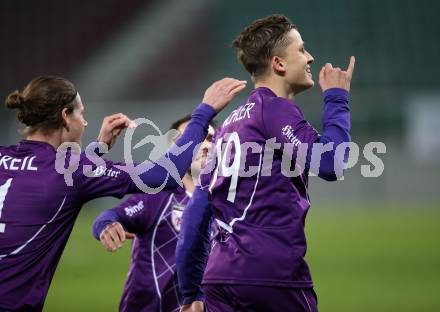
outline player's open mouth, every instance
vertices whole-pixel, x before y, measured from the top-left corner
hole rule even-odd
[[[311,77],[312,75],[311,70],[309,65],[308,67],[307,65],[306,70],[306,71]]]

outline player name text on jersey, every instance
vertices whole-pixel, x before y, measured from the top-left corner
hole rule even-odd
[[[248,103],[246,104],[241,106],[232,112],[225,121],[224,120],[223,126],[227,126],[229,124],[234,122],[239,121],[245,118],[250,119],[250,113],[255,104],[256,103]]]
[[[7,170],[16,170],[14,171],[20,170],[37,171],[38,169],[39,168],[33,166],[33,162],[36,156],[29,157],[29,156],[22,158],[16,158],[6,155],[2,155],[0,152],[0,168],[3,168]]]

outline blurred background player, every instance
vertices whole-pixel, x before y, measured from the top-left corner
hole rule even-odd
[[[129,173],[120,170],[112,161],[104,161],[107,169],[102,176],[94,176],[95,163],[88,159],[84,152],[79,155],[78,171],[73,172],[73,186],[67,186],[63,176],[55,168],[58,147],[65,142],[81,143],[84,130],[87,124],[83,115],[84,107],[78,92],[72,83],[64,78],[44,76],[33,79],[23,91],[14,91],[6,98],[6,106],[11,109],[16,109],[18,120],[26,126],[25,139],[14,145],[0,148],[0,211],[1,215],[0,234],[0,310],[15,311],[41,311],[55,270],[79,212],[84,203],[98,197],[108,196],[121,197],[128,193],[136,193],[141,192],[131,179]],[[194,111],[187,130],[165,156],[175,164],[181,178],[185,174],[191,163],[194,148],[205,139],[210,121],[245,85],[244,81],[226,78],[215,83],[206,90],[203,102]],[[124,114],[117,114],[105,118],[97,140],[112,147],[120,131],[129,126],[131,121]],[[139,175],[140,179],[151,187],[159,187],[167,178],[167,187],[174,188],[178,187],[178,182],[168,178],[167,170],[155,164],[151,169]],[[190,143],[187,149],[178,156],[172,155],[173,151],[186,143]],[[83,171],[85,164],[92,168],[88,175]]]
[[[352,56],[346,72],[328,63],[320,70],[319,80],[324,96],[323,131],[321,135],[305,120],[302,112],[293,100],[295,96],[314,85],[310,68],[314,59],[305,48],[302,38],[295,25],[283,15],[272,15],[252,22],[232,44],[238,51],[239,59],[255,83],[255,88],[244,104],[230,114],[215,134],[211,162],[207,164],[207,172],[201,175],[201,187],[197,189],[184,214],[181,236],[177,250],[177,269],[185,305],[183,310],[191,310],[190,302],[201,300],[200,283],[209,246],[204,235],[199,235],[198,230],[209,231],[210,203],[219,231],[214,240],[203,278],[203,285],[207,311],[317,311],[317,300],[308,266],[304,259],[306,252],[305,219],[310,206],[308,192],[308,176],[310,170],[326,181],[335,181],[341,173],[345,153],[336,153],[336,147],[341,143],[350,141],[350,112],[348,104],[348,93],[355,64]],[[289,166],[282,164],[283,154],[291,155]],[[316,143],[332,145],[324,151]],[[294,170],[299,170],[299,175],[287,175]],[[246,144],[253,143],[252,149],[242,147]],[[256,172],[249,175],[251,168],[256,168]]]
[[[154,195],[146,194],[139,194],[133,195],[117,207],[105,211],[98,216],[93,225],[93,236],[99,240],[108,251],[112,252],[121,247],[127,238],[134,238],[131,254],[131,261],[124,289],[119,308],[120,311],[160,311],[164,312],[179,311],[182,301],[182,296],[178,287],[175,269],[175,252],[178,234],[180,230],[182,213],[194,191],[196,181],[201,169],[201,164],[206,158],[214,130],[211,125],[208,130],[208,136],[202,144],[194,158],[190,168],[182,180],[183,186],[174,190],[164,191]],[[176,129],[181,136],[192,117],[187,115],[172,124],[171,129]]]

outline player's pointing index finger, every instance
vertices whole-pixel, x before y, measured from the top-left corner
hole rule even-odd
[[[350,57],[350,61],[346,71],[349,75],[351,77],[354,70],[355,62],[355,58],[356,57],[352,56]]]

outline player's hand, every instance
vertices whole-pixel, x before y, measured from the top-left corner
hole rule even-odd
[[[102,231],[100,235],[100,240],[102,244],[106,249],[107,251],[112,252],[116,251],[117,249],[121,248],[126,239],[132,239],[136,236],[131,233],[125,231],[121,224],[118,222],[114,222],[114,223],[107,225]]]
[[[119,113],[104,117],[100,132],[98,136],[98,141],[107,144],[109,149],[114,145],[118,136],[124,129],[129,128],[133,128],[136,126],[133,121],[131,121],[125,114]]]
[[[183,305],[180,311],[181,312],[203,312],[204,310],[204,305],[202,301],[195,301],[191,304]]]
[[[224,78],[224,79],[214,82],[205,92],[203,100],[203,103],[207,104],[214,108],[218,112],[220,112],[235,96],[237,94],[245,88],[247,81],[239,80],[231,78]]]
[[[349,64],[345,72],[338,67],[333,68],[332,64],[328,63],[322,68],[319,74],[319,81],[321,88],[323,92],[331,88],[340,88],[344,89],[348,91],[350,90],[350,85],[355,64],[355,57],[351,56]]]

